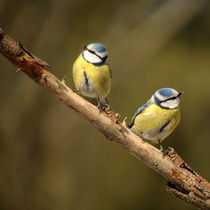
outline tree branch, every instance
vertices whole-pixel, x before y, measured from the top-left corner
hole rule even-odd
[[[163,157],[162,153],[154,147],[141,139],[118,121],[118,114],[107,108],[104,113],[99,112],[98,108],[84,99],[74,92],[66,85],[47,70],[50,66],[49,64],[32,54],[21,44],[10,37],[0,28],[0,53],[6,57],[10,61],[18,67],[18,71],[21,71],[25,73],[37,83],[49,91],[52,95],[74,111],[103,133],[107,139],[119,144],[130,153],[135,156],[151,168],[163,176],[168,182],[166,189],[178,198],[199,208],[204,209],[210,209],[210,183],[199,175],[185,163],[179,155],[175,152],[173,148],[168,148],[167,155]]]

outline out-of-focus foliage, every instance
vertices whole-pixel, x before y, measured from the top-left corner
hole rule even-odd
[[[161,0],[143,0],[139,1],[117,0],[86,1],[70,0],[22,0],[18,1],[10,0],[0,0],[0,26],[14,38],[21,41],[29,50],[49,63],[53,66],[52,72],[61,79],[65,74],[67,84],[72,88],[72,64],[82,49],[82,45],[94,42],[103,42],[108,48],[110,65],[113,73],[112,88],[109,99],[112,108],[121,114],[122,119],[126,116],[130,119],[137,108],[150,98],[154,91],[162,87],[171,87],[184,92],[181,102],[182,119],[180,124],[173,134],[164,142],[164,147],[171,146],[196,170],[208,180],[210,176],[209,160],[210,136],[210,36],[210,3],[206,1],[188,0],[167,1]],[[15,67],[0,55],[0,190],[0,209],[24,209],[36,210],[40,209],[63,210],[90,210],[95,209],[106,210],[169,209],[173,210],[180,209],[195,209],[165,192],[164,186],[166,182],[163,178],[118,146],[106,140],[105,137],[74,113],[57,101],[44,90],[38,86],[22,73],[15,73]]]

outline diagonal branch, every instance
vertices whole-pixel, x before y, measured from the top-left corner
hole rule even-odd
[[[0,53],[6,57],[10,61],[18,67],[18,71],[21,71],[25,73],[37,83],[47,90],[65,105],[73,110],[84,119],[103,133],[107,139],[119,144],[130,153],[135,156],[151,168],[163,176],[168,182],[166,189],[177,197],[201,209],[210,209],[210,183],[203,178],[187,165],[177,153],[176,153],[172,147],[167,150],[167,154],[164,158],[161,152],[151,145],[141,139],[124,126],[118,121],[118,115],[111,110],[107,109],[102,113],[98,111],[98,108],[81,97],[74,92],[66,85],[47,70],[51,66],[31,53],[21,44],[10,37],[0,28]]]

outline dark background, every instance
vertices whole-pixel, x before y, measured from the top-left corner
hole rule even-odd
[[[143,0],[139,1],[117,0],[86,1],[72,0],[0,0],[0,26],[15,39],[20,41],[32,52],[53,66],[51,72],[61,79],[65,76],[67,84],[73,88],[72,75],[72,64],[82,50],[82,45],[94,42],[104,43],[108,47],[109,61],[113,75],[111,92],[108,98],[113,109],[121,114],[121,119],[127,116],[130,122],[132,116],[138,107],[145,103],[156,90],[162,87],[171,87],[184,92],[181,102],[182,121],[175,131],[163,142],[163,147],[171,146],[198,172],[209,181],[210,174],[209,160],[210,136],[210,33],[210,2],[202,0]],[[151,209],[190,210],[195,208],[179,200],[165,191],[166,180],[139,161],[117,145],[106,140],[104,136],[74,113],[56,100],[22,73],[15,73],[16,67],[0,55],[0,209],[5,210],[27,209],[34,210],[126,210]],[[96,104],[95,100],[89,100]]]

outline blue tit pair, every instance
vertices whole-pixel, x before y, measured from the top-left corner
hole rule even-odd
[[[179,110],[180,97],[182,94],[182,92],[178,92],[171,88],[162,88],[157,90],[147,102],[137,110],[133,117],[129,128],[143,139],[147,141],[152,144],[160,144],[160,150],[164,153],[163,147],[162,147],[161,143],[166,137],[170,135],[180,122],[180,108]]]
[[[108,55],[106,47],[102,44],[98,43],[93,43],[86,46],[85,46],[82,52],[76,60],[73,66],[73,78],[75,86],[77,91],[83,95],[86,96],[93,98],[97,98],[99,108],[102,108],[102,106],[108,104],[107,95],[109,94],[111,87],[111,70],[107,62]]]

